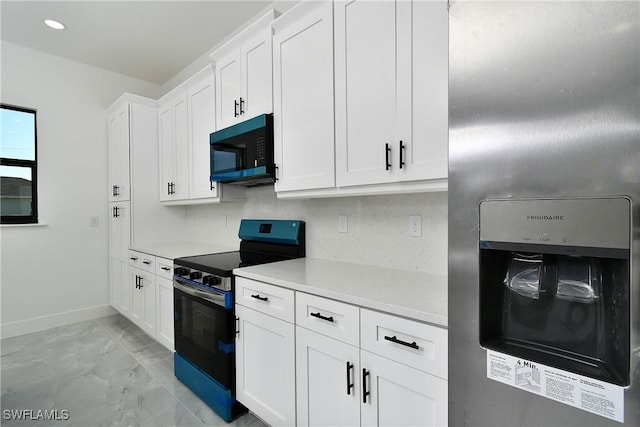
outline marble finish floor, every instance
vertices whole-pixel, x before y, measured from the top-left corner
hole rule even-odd
[[[121,315],[115,315],[1,340],[1,426],[82,426],[133,426],[168,427],[172,426],[197,427],[207,426],[266,427],[263,423],[251,414],[247,414],[228,424],[216,414],[173,375],[173,354]],[[11,419],[11,410],[31,410],[26,420]],[[58,420],[46,420],[45,409]]]

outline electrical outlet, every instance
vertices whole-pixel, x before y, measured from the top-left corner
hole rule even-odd
[[[410,215],[409,218],[409,236],[416,237],[421,237],[422,235],[421,224],[421,216],[419,215]]]
[[[341,215],[338,215],[338,231],[341,233],[347,233],[348,231],[348,216],[343,214],[339,214]]]

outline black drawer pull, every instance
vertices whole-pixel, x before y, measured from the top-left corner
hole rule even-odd
[[[262,297],[258,294],[254,295],[251,295],[251,297],[262,301],[268,301],[268,297]]]
[[[347,395],[351,395],[351,389],[354,388],[354,384],[351,379],[351,371],[354,367],[354,365],[347,361],[346,364],[347,385]]]
[[[145,260],[141,262],[143,262],[143,264],[148,265],[152,264],[151,263],[151,261]]]
[[[389,159],[391,151],[391,146],[390,148],[389,143],[386,143],[385,146],[385,170],[390,170],[391,166],[390,159]]]
[[[366,379],[369,374],[365,368],[364,367],[362,370],[362,378],[363,398],[363,403],[367,403],[367,396],[371,393],[365,389],[367,389]]]
[[[419,347],[415,341],[411,343],[397,339],[396,335],[392,337],[386,336],[384,336],[384,339],[392,342],[406,346],[415,349],[419,349]]]
[[[171,269],[170,267],[162,266],[161,265],[161,269],[166,271],[170,271]]]
[[[332,316],[328,317],[326,317],[322,315],[318,312],[319,313],[310,313],[310,316],[314,317],[330,322],[334,322],[334,320]]]

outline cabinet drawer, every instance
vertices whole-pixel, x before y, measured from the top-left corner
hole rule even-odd
[[[236,288],[235,293],[236,303],[291,323],[294,323],[294,291],[265,283],[240,277],[236,277]]]
[[[361,348],[368,351],[442,378],[447,380],[447,359],[448,353],[447,330],[422,323],[361,308],[360,314],[361,324]]]
[[[156,260],[156,268],[155,273],[157,276],[165,278],[171,280],[173,279],[173,260],[171,259],[162,258],[158,257]]]
[[[296,324],[303,327],[320,333],[355,346],[359,346],[359,308],[355,306],[313,295],[297,292],[296,299]]]
[[[146,254],[141,253],[136,251],[129,250],[129,265],[134,267],[141,268],[142,259]]]

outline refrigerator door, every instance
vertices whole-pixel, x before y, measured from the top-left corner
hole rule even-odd
[[[516,382],[530,386],[544,380],[525,370],[519,372],[513,386],[487,378],[487,351],[480,346],[479,232],[480,202],[487,199],[521,199],[603,197],[625,196],[631,202],[629,370],[630,386],[622,388],[624,425],[640,425],[640,240],[640,2],[539,2],[453,1],[450,6],[449,124],[449,424],[454,426],[479,425],[615,426],[620,422],[518,388]],[[533,297],[541,295],[533,270],[526,280],[511,281],[516,289]],[[560,297],[575,298],[577,293],[565,286],[560,288]]]

